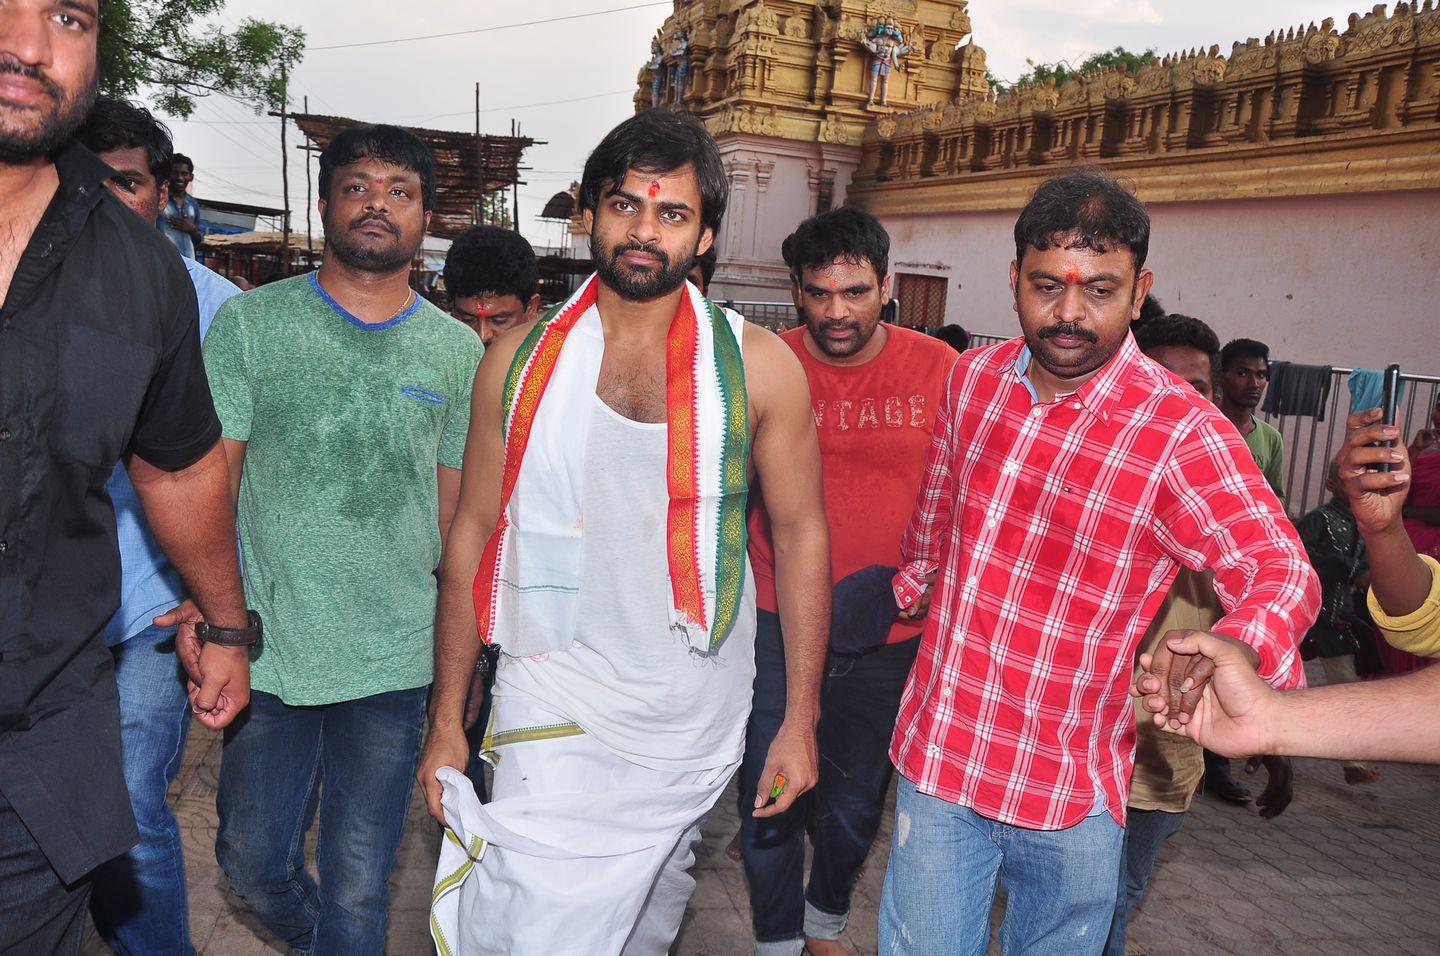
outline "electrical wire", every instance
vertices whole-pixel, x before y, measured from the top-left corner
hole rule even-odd
[[[659,6],[672,6],[672,0],[652,0],[648,2],[596,11],[507,24],[427,35],[307,47],[307,52],[357,48],[471,35],[523,27],[548,24],[587,18]]]

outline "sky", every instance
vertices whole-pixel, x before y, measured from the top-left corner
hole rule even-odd
[[[475,84],[480,83],[482,132],[508,134],[513,118],[525,134],[546,142],[526,152],[526,184],[520,187],[520,228],[536,245],[563,242],[561,226],[536,220],[544,201],[577,178],[586,156],[607,130],[630,114],[637,73],[648,57],[650,37],[673,7],[669,0],[645,5],[645,0],[531,0],[523,5],[486,0],[303,0],[231,0],[217,22],[233,26],[248,17],[282,21],[305,29],[308,52],[292,76],[291,109],[299,111],[308,95],[310,112],[436,128],[474,130]],[[1078,62],[1090,53],[1119,46],[1163,54],[1218,43],[1227,55],[1233,42],[1332,15],[1338,23],[1368,3],[1340,6],[1331,0],[1211,0],[1205,4],[1179,0],[972,0],[970,8],[977,43],[987,51],[990,68],[1000,78],[1012,79],[1026,70],[1026,60]],[[225,96],[203,98],[189,121],[167,117],[178,149],[196,162],[195,196],[227,201],[281,207],[280,124]],[[293,148],[300,136],[291,125],[289,170],[293,227],[304,230],[305,154]],[[465,31],[596,12],[614,11],[560,22],[377,45],[341,46]]]

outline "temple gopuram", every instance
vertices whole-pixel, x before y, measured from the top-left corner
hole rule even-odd
[[[1014,216],[1038,182],[1070,166],[1096,163],[1122,178],[1152,208],[1155,291],[1168,308],[1205,318],[1225,337],[1251,335],[1295,360],[1371,364],[1428,349],[1430,371],[1440,367],[1440,272],[1432,264],[1440,244],[1440,11],[1435,1],[1378,5],[1368,12],[1276,29],[1268,35],[1161,56],[1137,70],[1094,73],[993,92],[965,0],[677,0],[637,78],[636,109],[659,105],[690,111],[714,132],[730,176],[732,199],[720,240],[716,286],[722,296],[743,300],[786,300],[788,281],[778,253],[781,241],[802,218],[846,202],[872,211],[890,229],[897,298],[906,324],[960,323],[975,332],[1015,334],[1007,281]]]

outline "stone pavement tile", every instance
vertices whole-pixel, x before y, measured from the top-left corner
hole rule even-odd
[[[696,888],[689,902],[689,911],[697,910],[722,908],[734,911],[738,909],[736,902],[731,896],[721,880],[713,879],[697,880]]]
[[[1344,785],[1334,764],[1296,760],[1296,799],[1283,816],[1266,822],[1255,811],[1197,798],[1182,830],[1163,849],[1146,898],[1131,923],[1131,956],[1365,956],[1379,953],[1440,955],[1440,768],[1384,764],[1382,780],[1364,791]],[[282,950],[270,943],[228,888],[214,860],[214,790],[220,755],[220,737],[195,724],[180,774],[173,788],[185,846],[194,939],[201,956],[270,956]],[[744,956],[754,950],[743,871],[722,852],[738,826],[733,784],[704,823],[694,875],[698,884],[675,950],[676,956]],[[428,928],[428,899],[439,835],[416,795],[411,807],[393,881],[388,953],[392,956],[431,956]],[[851,920],[843,939],[860,956],[875,956],[877,915],[890,839],[889,815],[854,894]],[[108,950],[91,936],[84,956],[103,956]],[[1003,893],[991,917],[997,923],[1003,911]],[[1250,786],[1258,794],[1264,776]]]
[[[753,941],[748,920],[733,908],[688,910],[680,934],[672,951],[673,956],[742,956],[747,952],[753,952]]]
[[[234,909],[219,916],[207,937],[194,936],[197,950],[205,956],[272,956],[286,953],[286,947],[268,935],[250,915],[244,912],[236,899]]]

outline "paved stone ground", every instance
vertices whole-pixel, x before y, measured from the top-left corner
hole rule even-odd
[[[1183,830],[1163,850],[1146,900],[1132,924],[1131,952],[1143,956],[1310,954],[1440,954],[1440,768],[1384,764],[1381,782],[1361,789],[1344,785],[1338,764],[1298,760],[1295,803],[1277,820],[1265,821],[1254,811],[1198,798]],[[214,789],[221,742],[196,724],[173,793],[184,832],[193,938],[202,956],[270,956],[284,949],[270,942],[227,889],[214,858]],[[736,828],[733,788],[708,819],[697,855],[697,888],[674,952],[678,956],[741,956],[752,951],[746,886],[739,868],[722,851]],[[427,956],[432,952],[427,932],[427,906],[438,839],[417,798],[413,805],[393,881],[389,953],[393,956]],[[855,895],[855,910],[844,940],[856,954],[875,954],[876,917],[890,832],[887,824]],[[101,956],[109,951],[92,937],[85,956]]]

